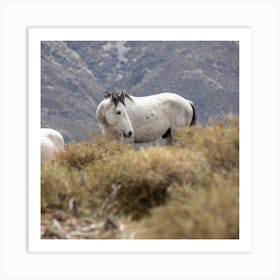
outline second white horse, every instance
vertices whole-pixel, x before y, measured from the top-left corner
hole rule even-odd
[[[41,152],[41,161],[44,161],[49,160],[54,158],[56,152],[61,151],[64,147],[64,140],[61,134],[57,131],[53,129],[47,128],[41,128],[40,131]]]

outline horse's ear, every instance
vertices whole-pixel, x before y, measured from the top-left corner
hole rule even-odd
[[[115,101],[116,97],[114,92],[111,93],[110,101],[113,103],[115,103]]]
[[[117,93],[114,92],[113,91],[110,99],[110,102],[115,105],[115,108],[117,106],[119,101],[119,97]]]
[[[119,94],[118,96],[120,101],[125,105],[124,98],[125,100],[126,95],[124,91],[122,90]]]

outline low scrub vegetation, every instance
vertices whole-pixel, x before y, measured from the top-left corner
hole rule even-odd
[[[212,122],[210,126],[204,127],[198,125],[188,128],[178,129],[176,133],[176,144],[172,146],[160,146],[136,149],[131,145],[115,141],[106,142],[102,137],[97,137],[91,142],[73,143],[66,146],[65,150],[58,153],[56,159],[42,164],[41,173],[42,238],[123,238],[174,239],[200,239],[221,238],[226,239],[239,238],[239,119],[230,115],[226,121]]]

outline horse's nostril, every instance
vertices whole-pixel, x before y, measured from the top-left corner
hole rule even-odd
[[[127,132],[125,132],[124,131],[123,136],[127,138],[131,137],[133,133],[131,130]]]

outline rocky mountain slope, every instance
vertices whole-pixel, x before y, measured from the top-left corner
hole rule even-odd
[[[207,124],[209,118],[216,118],[221,119],[231,112],[238,115],[239,109],[239,42],[225,41],[100,41],[42,41],[41,46],[41,126],[55,128],[62,133],[66,141],[77,141],[90,138],[90,130],[99,130],[95,114],[98,104],[103,98],[103,93],[108,90],[124,90],[131,95],[142,96],[165,92],[172,92],[177,93],[193,101],[197,111],[197,121],[203,124]]]

